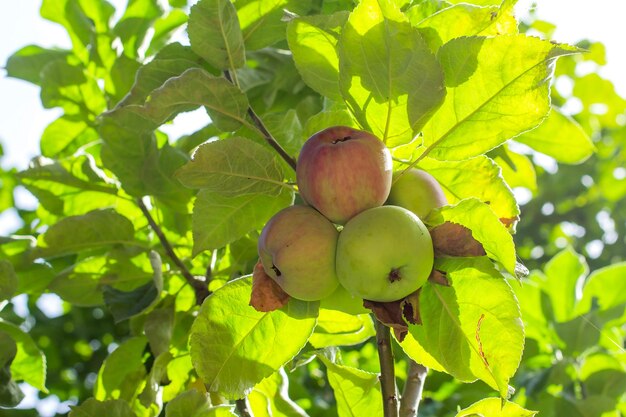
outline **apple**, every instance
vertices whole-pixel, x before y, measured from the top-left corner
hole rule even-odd
[[[393,183],[388,200],[389,204],[403,207],[411,211],[424,220],[434,208],[442,207],[448,203],[442,188],[435,178],[430,174],[420,169],[410,168],[407,172],[400,171],[393,174]]]
[[[335,263],[338,232],[336,228],[332,223],[313,208],[306,206],[294,205],[280,211],[267,222],[262,231],[258,241],[258,251],[264,270],[286,293],[295,298],[307,301],[319,300],[331,294],[339,285],[336,273]]]
[[[414,292],[426,282],[432,270],[434,261],[433,244],[428,230],[418,216],[404,208],[390,205],[369,209],[357,215],[348,222],[340,233],[337,245],[337,276],[341,285],[355,296],[368,300],[384,302],[399,300]]]
[[[339,285],[335,291],[327,297],[320,300],[320,307],[329,310],[334,310],[353,315],[364,314],[370,313],[371,311],[363,306],[363,299],[350,294],[342,285]]]
[[[383,142],[371,133],[343,126],[338,126],[325,129],[311,136],[302,147],[297,163],[296,173],[298,186],[302,198],[334,223],[344,224],[355,215],[367,209],[382,205],[388,197],[391,186],[392,174],[392,162],[390,153]]]

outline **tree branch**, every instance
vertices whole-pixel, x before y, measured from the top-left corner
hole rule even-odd
[[[206,284],[194,277],[182,261],[176,254],[160,227],[155,221],[150,212],[140,197],[136,199],[137,204],[147,220],[150,226],[157,236],[168,257],[174,262],[189,285],[191,285],[195,292],[197,305],[198,303],[199,306],[210,293]]]
[[[286,151],[277,141],[268,130],[262,121],[259,117],[249,105],[247,113],[252,120],[255,126],[263,136],[266,141],[271,147],[275,149],[280,156],[289,164],[294,171],[296,170],[296,162],[294,158],[289,155]],[[227,80],[234,84],[233,79],[229,70],[225,70],[224,75]]]
[[[380,378],[383,401],[383,405],[384,417],[398,417],[398,402],[396,394],[396,387],[394,363],[391,341],[390,329],[376,319],[376,335],[381,373]]]
[[[406,384],[402,395],[400,409],[400,417],[417,417],[418,410],[422,395],[424,385],[428,370],[425,366],[409,359],[409,363]]]
[[[236,408],[240,416],[241,417],[252,417],[252,416],[248,408],[248,406],[246,398],[242,398],[244,399],[240,399],[236,400]]]

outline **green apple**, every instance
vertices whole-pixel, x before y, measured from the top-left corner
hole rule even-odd
[[[345,313],[354,315],[371,313],[371,311],[363,306],[363,299],[350,294],[342,285],[339,285],[335,291],[327,297],[320,300],[320,308],[339,311]]]
[[[310,137],[303,146],[299,155],[296,172],[298,187],[302,198],[334,223],[344,224],[351,218],[366,209],[382,205],[388,197],[392,179],[392,161],[390,152],[382,141],[371,133],[344,126],[335,126],[323,130]]]
[[[418,215],[422,219],[426,218],[433,208],[442,207],[448,203],[442,188],[435,178],[425,171],[418,169],[412,168],[405,172],[399,171],[394,173],[393,178],[393,184],[387,201],[389,204],[403,207]]]
[[[286,293],[295,298],[307,301],[319,300],[333,293],[339,284],[336,273],[335,263],[338,232],[335,226],[315,209],[305,206],[294,205],[280,211],[267,222],[262,231],[258,243],[258,252],[265,271],[273,280],[277,282]]]
[[[418,216],[406,209],[396,206],[381,206],[364,211],[353,218],[345,225],[339,236],[337,247],[337,276],[341,285],[355,296],[368,300],[384,302],[399,300],[415,291],[425,283],[431,273],[434,261],[433,244],[428,230]]]

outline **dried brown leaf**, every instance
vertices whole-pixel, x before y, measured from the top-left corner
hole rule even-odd
[[[249,304],[259,312],[270,312],[280,308],[288,303],[290,296],[266,273],[260,260],[254,266],[251,297]]]
[[[430,231],[433,242],[435,257],[456,256],[460,257],[477,256],[484,256],[486,253],[483,247],[478,241],[473,238],[471,230],[459,224],[448,222],[442,224],[431,229]]]

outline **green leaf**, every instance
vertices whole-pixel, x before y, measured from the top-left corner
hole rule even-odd
[[[240,28],[236,10],[230,0],[200,0],[191,9],[187,28],[192,49],[214,67],[221,70],[232,70],[242,67],[245,63],[245,52],[242,33]]]
[[[337,48],[339,33],[348,18],[348,13],[344,11],[330,15],[301,17],[293,20],[287,26],[287,37],[289,48],[292,52],[295,64],[303,79],[310,87],[319,93],[333,100],[340,101],[342,97],[339,87],[339,58]]]
[[[191,356],[196,370],[207,386],[208,391],[220,393],[230,399],[240,398],[247,394],[256,384],[273,373],[290,360],[301,350],[310,336],[316,323],[317,304],[291,299],[285,308],[268,313],[262,313],[249,306],[251,287],[251,277],[247,276],[230,282],[216,291],[205,300],[192,327],[190,339]]]
[[[494,161],[501,167],[501,174],[508,186],[512,188],[519,187],[524,187],[528,189],[534,194],[537,192],[537,177],[534,166],[530,159],[526,156],[513,152],[504,145],[494,151],[502,150],[497,154],[493,156]]]
[[[24,396],[17,383],[11,379],[11,374],[10,365],[17,353],[17,348],[16,344],[9,334],[0,331],[0,406],[5,407],[15,407],[21,402]]]
[[[81,146],[97,140],[98,136],[96,131],[86,123],[83,117],[75,115],[64,115],[54,121],[46,127],[40,140],[41,155],[51,157],[58,158],[61,156],[68,156],[72,154]]]
[[[180,394],[166,405],[165,410],[165,417],[227,417],[236,416],[233,412],[234,407],[229,405],[212,407],[207,395],[193,389]]]
[[[520,362],[524,344],[524,333],[518,304],[514,294],[509,285],[486,257],[480,258],[453,258],[437,261],[435,268],[445,272],[451,284],[450,288],[428,282],[420,292],[420,312],[423,324],[419,326],[410,325],[409,331],[424,349],[453,376],[462,381],[471,381],[478,378],[497,390],[503,398],[508,397],[508,382],[515,372]]]
[[[118,21],[113,29],[113,33],[121,39],[124,49],[124,51],[129,57],[137,57],[137,51],[141,46],[148,32],[152,27],[155,20],[161,16],[163,12],[157,0],[129,0],[125,11],[123,15]]]
[[[18,278],[16,274],[12,264],[6,260],[0,258],[0,302],[8,300],[15,294],[18,287]],[[3,365],[0,360],[0,366]]]
[[[152,281],[131,291],[121,291],[107,285],[103,287],[103,294],[105,303],[111,312],[114,318],[116,323],[127,319],[142,313],[150,308],[159,300],[161,292],[163,288],[162,263],[161,259],[157,252],[151,250],[150,255],[150,262],[154,272]]]
[[[48,391],[45,386],[46,372],[46,360],[44,355],[33,340],[29,334],[24,332],[20,328],[13,324],[0,319],[0,331],[8,334],[15,343],[17,347],[17,353],[11,364],[10,369],[13,380],[20,381],[24,381],[47,394]]]
[[[216,77],[199,68],[190,68],[177,77],[171,77],[159,88],[153,91],[144,105],[128,105],[105,114],[105,118],[113,118],[119,125],[130,119],[134,121],[128,128],[138,132],[153,130],[162,124],[172,119],[179,113],[192,110],[199,106],[204,106],[215,125],[223,131],[232,131],[247,123],[246,118],[248,102],[244,93],[223,77]]]
[[[558,56],[575,53],[578,49],[565,45],[560,45],[522,35],[458,38],[447,43],[438,51],[438,59],[444,69],[446,86],[448,93],[443,105],[424,127],[424,144],[429,150],[429,155],[437,159],[456,160],[464,159],[484,153],[500,145],[509,139],[538,125],[550,110],[549,85],[553,63]]]
[[[138,398],[141,404],[156,415],[160,414],[161,408],[159,392],[161,385],[161,381],[167,377],[167,367],[169,363],[173,358],[172,354],[168,352],[164,352],[156,357],[153,363],[144,388]]]
[[[134,227],[128,219],[111,209],[92,211],[84,215],[66,217],[51,227],[43,234],[38,237],[38,246],[36,250],[36,257],[54,257],[90,249],[115,245],[134,245]]]
[[[449,203],[454,204],[465,198],[475,197],[488,204],[499,219],[513,220],[519,216],[520,211],[512,191],[502,178],[500,168],[490,159],[484,156],[479,156],[467,160],[459,161],[439,161],[429,158],[425,158],[419,163],[418,167],[423,169],[435,177],[442,187]]]
[[[418,22],[410,20],[418,28],[431,49],[435,51],[444,44],[455,38],[471,36],[479,36],[510,35],[518,33],[518,24],[514,15],[514,8],[515,0],[507,0],[500,5],[483,7],[472,4],[459,4],[445,9]],[[417,5],[413,8],[421,7]]]
[[[347,104],[361,125],[382,139],[390,148],[412,141],[415,132],[420,130],[443,101],[445,94],[442,71],[435,57],[421,37],[418,30],[411,25],[399,9],[387,2],[383,8],[376,0],[364,0],[355,8],[342,32],[339,46],[340,56],[340,87]]]
[[[156,309],[148,313],[144,325],[144,332],[149,342],[150,348],[154,355],[157,356],[169,350],[170,344],[172,337],[174,325],[174,309],[165,307],[163,308]]]
[[[21,79],[39,85],[41,84],[41,72],[46,65],[53,61],[60,60],[65,61],[70,52],[65,50],[55,49],[46,49],[36,45],[29,45],[22,48],[9,57],[6,63],[6,68],[7,76]]]
[[[303,136],[307,138],[318,132],[331,126],[345,126],[357,128],[358,127],[348,110],[330,110],[318,113],[308,119],[305,125]]]
[[[585,161],[595,152],[595,147],[592,141],[579,124],[572,118],[564,114],[556,108],[553,108],[551,112],[545,120],[538,127],[515,138],[515,141],[520,142],[529,146],[535,150],[555,158],[559,162],[570,164],[579,164]],[[563,153],[564,147],[567,147],[568,151]]]
[[[146,338],[142,336],[129,338],[112,352],[103,363],[98,373],[98,377],[94,387],[94,395],[97,400],[103,401],[109,399],[115,399],[119,398],[128,401],[132,400],[138,394],[146,375],[146,369],[144,365],[144,353],[147,342]]]
[[[251,51],[267,47],[281,40],[285,39],[285,35],[287,23],[283,19],[285,13],[285,9],[297,15],[306,15],[310,11],[312,0],[235,0],[234,3],[237,10],[238,17],[246,49]]]
[[[103,416],[112,417],[136,417],[136,414],[131,409],[126,401],[119,399],[104,401],[99,401],[93,398],[89,398],[78,406],[72,406],[68,417],[99,417]]]
[[[515,403],[497,398],[486,398],[475,403],[456,414],[456,417],[465,417],[480,416],[489,417],[493,416],[504,417],[533,417],[539,412],[527,410]]]
[[[318,323],[312,336],[308,342],[317,349],[333,346],[346,346],[355,345],[364,342],[376,334],[372,320],[369,315],[365,314],[359,315],[353,315],[334,310],[320,309],[320,314],[318,318]]]
[[[217,140],[201,145],[194,154],[193,159],[177,171],[176,176],[186,187],[201,189],[217,193],[223,196],[233,197],[246,194],[264,194],[278,196],[285,187],[290,188],[283,181],[284,176],[282,168],[275,154],[265,147],[244,138],[235,137],[224,140]]]
[[[401,343],[399,342],[400,345],[408,357],[432,370],[440,372],[445,372],[445,368],[430,354],[423,347],[413,336],[409,331]]]
[[[196,197],[192,220],[192,227],[194,242],[193,252],[194,256],[203,251],[222,247],[240,238],[250,231],[259,229],[277,212],[293,203],[294,195],[293,189],[281,188],[280,194],[276,195],[263,193],[247,194],[229,197],[221,195],[221,193],[201,190]]]
[[[546,279],[541,284],[541,288],[549,297],[551,301],[551,307],[554,318],[557,322],[564,322],[573,319],[575,315],[576,294],[579,283],[589,273],[589,269],[583,256],[578,254],[570,246],[553,257],[546,265],[544,269]]]
[[[584,284],[582,294],[582,298],[576,306],[575,310],[576,314],[583,314],[589,311],[595,303],[600,311],[605,311],[626,304],[626,283],[624,279],[626,272],[626,263],[622,262],[604,267],[595,271],[589,275]],[[583,267],[583,270],[577,272],[587,272]]]
[[[256,417],[307,417],[308,415],[302,408],[289,398],[289,380],[284,368],[280,368],[279,371],[266,378],[261,382],[255,386],[253,390],[248,394],[248,400],[252,414]]]
[[[475,198],[468,198],[461,201],[453,206],[446,206],[436,210],[429,216],[428,221],[433,227],[442,224],[447,221],[464,226],[472,231],[472,235],[477,241],[481,243],[487,254],[491,258],[499,262],[511,275],[515,276],[516,255],[514,242],[512,237],[505,226],[489,206],[481,202]]]
[[[367,416],[376,417],[382,417],[383,413],[382,395],[380,390],[379,375],[374,373],[367,372],[359,369],[345,366],[334,363],[322,356],[318,356],[327,368],[327,374],[328,380],[333,390],[337,404],[337,412],[339,417]]]
[[[165,48],[172,37],[181,26],[188,22],[188,15],[182,10],[176,9],[172,9],[167,15],[156,20],[154,24],[154,32],[150,44],[146,53],[148,55],[154,55],[154,53]]]

